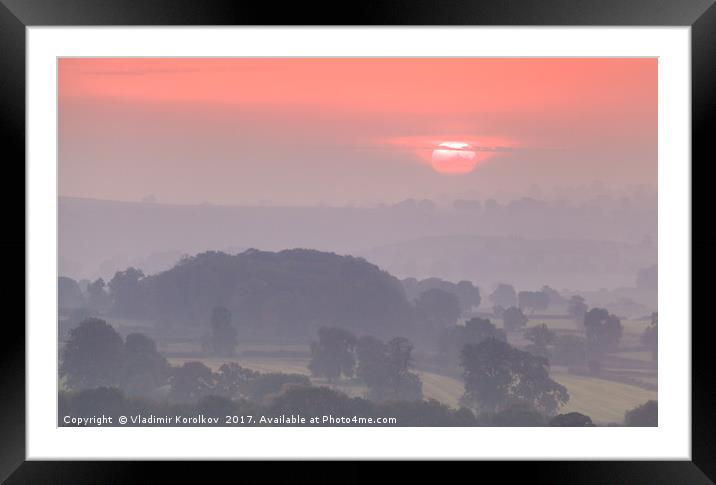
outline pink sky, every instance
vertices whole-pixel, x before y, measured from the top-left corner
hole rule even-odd
[[[408,197],[432,197],[503,193],[516,195],[534,184],[548,191],[551,187],[589,184],[598,179],[609,186],[642,184],[657,186],[657,59],[288,59],[63,59],[59,61],[60,153],[60,195],[137,201],[148,194],[168,203],[248,204],[266,200],[279,204],[331,204],[389,202]],[[462,142],[478,148],[475,169],[461,175],[440,173],[431,166],[432,148],[445,141]]]

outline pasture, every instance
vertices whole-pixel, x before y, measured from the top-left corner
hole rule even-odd
[[[657,392],[644,389],[637,386],[593,377],[570,374],[564,370],[553,370],[552,377],[567,388],[571,399],[560,412],[568,412],[575,411],[588,415],[597,423],[621,422],[626,411],[651,399],[657,399]],[[308,358],[258,357],[245,357],[240,354],[232,358],[203,358],[173,357],[168,359],[174,365],[181,365],[184,361],[199,360],[216,371],[224,362],[235,362],[244,367],[265,373],[272,372],[310,374],[307,368]],[[434,399],[452,407],[458,407],[464,389],[461,379],[430,372],[417,370],[423,383],[423,392],[425,397]],[[333,387],[352,396],[364,396],[366,391],[364,387],[349,381],[336,383]],[[329,385],[324,379],[312,379],[316,385]]]

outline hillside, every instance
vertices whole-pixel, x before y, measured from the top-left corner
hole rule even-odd
[[[358,258],[310,250],[296,249],[277,252],[250,250],[234,255],[220,252],[206,252],[184,259],[172,269],[145,278],[139,281],[147,315],[165,326],[206,325],[213,307],[220,305],[229,308],[239,328],[288,338],[312,335],[320,325],[340,326],[378,335],[388,335],[399,330],[409,323],[410,311],[401,282],[376,266]]]
[[[398,204],[372,207],[320,207],[176,205],[69,198],[59,198],[59,274],[77,279],[98,277],[111,278],[116,271],[135,266],[150,274],[171,268],[183,255],[215,250],[235,253],[251,248],[272,251],[301,247],[363,257],[400,278],[437,276],[450,281],[470,280],[485,288],[496,282],[508,282],[524,288],[538,288],[546,284],[558,289],[597,290],[602,287],[633,286],[639,269],[656,263],[656,244],[652,242],[656,234],[656,212],[634,204],[631,208],[616,207],[605,202],[594,206],[562,206],[556,203],[515,202],[495,208],[472,206],[437,207],[430,201],[405,201]]]

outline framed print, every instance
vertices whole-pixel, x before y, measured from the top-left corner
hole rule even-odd
[[[61,479],[83,481],[98,469],[49,462],[89,460],[565,460],[563,480],[603,481],[617,474],[632,483],[707,483],[714,476],[708,339],[692,320],[692,207],[692,160],[705,157],[706,123],[713,114],[713,30],[716,12],[710,2],[612,4],[547,2],[511,10],[497,3],[429,4],[356,11],[350,19],[291,8],[276,14],[257,4],[207,5],[159,2],[139,8],[124,2],[2,2],[4,124],[14,165],[25,180],[25,220],[22,241],[8,237],[8,251],[25,250],[25,326],[9,329],[3,374],[3,478],[19,483]],[[117,463],[103,473],[132,475]],[[706,234],[695,242],[709,249]]]

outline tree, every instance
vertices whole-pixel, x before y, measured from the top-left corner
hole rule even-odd
[[[444,356],[448,357],[450,363],[459,363],[460,353],[465,344],[477,344],[489,338],[494,338],[505,341],[507,340],[504,330],[498,328],[488,319],[476,317],[469,320],[463,325],[456,325],[446,328],[441,334],[439,344],[440,353]]]
[[[402,334],[411,326],[413,313],[400,280],[361,258],[304,249],[296,249],[274,252],[250,249],[238,254],[211,251],[184,258],[172,268],[142,279],[140,286],[147,305],[147,314],[169,326],[191,326],[208,320],[215,305],[222,304],[231,312],[233,325],[244,328],[257,338],[289,338],[302,339],[314,336],[316,327],[327,325],[384,336]]]
[[[83,321],[89,318],[96,316],[92,310],[83,307],[72,309],[67,319],[59,319],[59,338],[61,342],[69,338],[69,332]]]
[[[318,331],[319,342],[312,342],[310,347],[311,351],[311,359],[308,366],[312,374],[317,377],[326,377],[330,383],[344,375],[351,378],[355,365],[354,349],[356,344],[356,337],[349,331],[341,328],[333,327],[321,327]]]
[[[365,383],[369,391],[369,396],[372,400],[380,394],[379,390],[387,387],[386,383],[387,379],[387,349],[385,343],[373,336],[363,336],[358,339],[356,347],[357,363],[356,376]]]
[[[460,309],[463,314],[469,313],[474,308],[478,307],[481,302],[481,296],[479,288],[469,281],[465,280],[458,282],[457,284],[434,277],[422,280],[418,280],[414,278],[405,278],[402,282],[406,295],[410,301],[416,301],[421,293],[433,289],[438,289],[452,294],[458,298]]]
[[[211,319],[211,328],[210,345],[215,354],[221,356],[230,356],[234,355],[237,344],[237,328],[231,324],[232,317],[231,312],[225,307],[221,306],[217,306],[212,310]]]
[[[387,342],[387,354],[390,367],[394,369],[396,373],[406,372],[411,364],[411,353],[413,349],[413,345],[407,338],[401,337],[396,337]]]
[[[122,386],[129,395],[146,395],[154,391],[165,382],[169,375],[171,370],[170,366],[164,357],[158,353],[156,343],[152,339],[141,333],[133,333],[126,336],[124,347],[124,364],[122,380]]]
[[[417,374],[408,371],[412,361],[411,354],[414,345],[407,339],[403,337],[395,337],[388,342],[386,347],[387,355],[387,370],[386,374],[390,387],[391,395],[387,397],[397,400],[417,400],[422,399],[422,383]]]
[[[523,336],[532,343],[527,349],[530,352],[536,355],[548,358],[549,356],[548,346],[552,344],[556,337],[556,333],[548,328],[547,324],[542,324],[528,328],[523,332]]]
[[[375,411],[378,415],[395,417],[400,426],[424,427],[426,426],[457,427],[469,427],[477,425],[475,417],[471,410],[464,407],[454,410],[442,403],[433,399],[426,400],[400,401],[386,401],[377,405]]]
[[[587,350],[591,353],[593,358],[598,358],[599,355],[616,349],[623,333],[623,328],[619,318],[602,308],[593,308],[586,313],[584,319],[585,333],[587,341]]]
[[[84,389],[72,395],[70,399],[69,408],[66,414],[75,417],[92,417],[104,415],[112,417],[115,424],[119,415],[126,415],[133,411],[130,402],[121,390],[115,387],[107,387],[102,386],[90,389]]]
[[[296,414],[306,416],[349,416],[361,414],[357,405],[362,403],[357,399],[352,399],[342,393],[326,387],[300,386],[293,386],[271,399],[269,406],[271,413],[278,414]],[[363,401],[364,405],[369,405],[369,401]]]
[[[384,379],[384,375],[386,352],[385,344],[379,338],[372,336],[362,336],[357,340],[356,349],[356,354],[358,363],[356,371],[357,377],[363,381],[369,388],[379,386]]]
[[[531,406],[520,403],[516,404],[507,406],[506,408],[494,413],[487,413],[478,417],[478,420],[482,426],[501,427],[541,427],[546,425],[545,417]]]
[[[67,386],[72,389],[79,389],[103,386],[119,386],[124,359],[124,343],[121,336],[114,329],[103,320],[89,317],[69,332],[69,337],[63,350],[59,376],[67,378]]]
[[[238,405],[227,397],[214,395],[207,395],[200,398],[197,403],[196,408],[197,413],[210,417],[219,418],[219,423],[223,423],[226,416],[231,416],[237,414]]]
[[[640,339],[643,345],[650,349],[652,352],[652,358],[655,362],[658,357],[658,313],[655,312],[650,315],[650,323],[648,327],[643,332]]]
[[[464,314],[475,308],[479,307],[481,302],[481,295],[478,287],[474,286],[472,282],[463,280],[463,281],[458,282],[455,288],[455,293],[458,298],[461,309]]]
[[[549,422],[549,427],[593,427],[595,426],[589,416],[576,412],[570,412],[570,413],[555,415]]]
[[[210,368],[198,361],[185,362],[182,366],[173,368],[170,380],[170,397],[175,401],[185,403],[196,402],[201,398],[212,393],[215,386],[215,377]]]
[[[356,348],[356,352],[358,356],[358,365],[357,374],[366,384],[369,390],[369,398],[377,401],[400,400],[417,400],[422,399],[422,383],[417,375],[409,371],[413,346],[408,339],[401,337],[394,338],[385,344],[375,337],[369,336],[359,338]]]
[[[467,321],[464,326],[465,330],[465,339],[464,343],[480,343],[489,338],[494,338],[499,340],[506,341],[506,337],[503,330],[496,327],[489,319],[476,317]]]
[[[460,304],[456,296],[443,290],[437,289],[431,289],[421,293],[416,301],[415,306],[418,316],[428,328],[437,329],[446,327],[455,323],[461,314]]]
[[[229,399],[241,396],[248,397],[249,393],[249,387],[252,381],[261,375],[252,369],[245,368],[234,362],[221,364],[218,372],[215,376],[216,382],[216,393]]]
[[[307,376],[299,374],[270,373],[266,374],[258,374],[248,381],[248,387],[247,398],[259,403],[269,401],[279,395],[295,387],[305,387],[311,385],[310,379]]]
[[[84,304],[84,300],[82,294],[79,284],[72,278],[62,276],[58,278],[58,304],[59,308],[76,308],[80,307]]]
[[[513,306],[505,310],[502,317],[503,319],[503,327],[506,331],[511,332],[523,327],[527,324],[528,320],[520,308]]]
[[[566,388],[549,378],[548,360],[514,348],[506,342],[493,339],[488,339],[479,344],[468,344],[463,348],[461,364],[464,370],[465,388],[464,402],[476,406],[482,411],[493,413],[502,409],[509,404],[522,403],[548,415],[554,414],[569,398]]]
[[[535,311],[543,311],[548,308],[550,301],[548,295],[540,291],[521,291],[518,295],[519,308],[524,309],[531,309],[532,313]]]
[[[511,307],[517,305],[517,300],[515,291],[513,285],[503,284],[499,284],[489,297],[493,304],[500,307],[505,308]]]
[[[131,267],[123,271],[118,271],[110,281],[108,285],[113,302],[113,311],[119,315],[134,317],[142,315],[145,310],[144,299],[144,295],[140,286],[140,283],[145,277],[144,273],[138,269]]]
[[[106,285],[104,279],[100,278],[88,284],[86,292],[87,292],[87,299],[89,307],[94,310],[104,310],[108,308],[110,304],[110,298],[105,289]]]
[[[547,295],[548,298],[551,305],[563,305],[567,303],[567,300],[556,290],[548,285],[544,285],[541,289],[541,292]]]
[[[650,400],[645,403],[630,410],[625,413],[624,425],[630,427],[654,427],[658,426],[658,402],[654,400]]]
[[[584,298],[578,295],[574,295],[569,299],[567,311],[569,315],[577,321],[583,321],[584,316],[588,309],[587,305]]]

